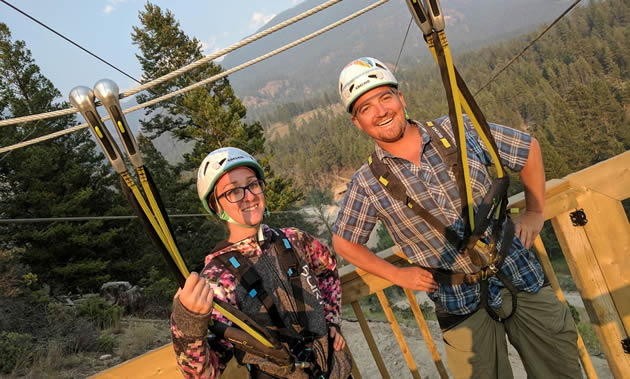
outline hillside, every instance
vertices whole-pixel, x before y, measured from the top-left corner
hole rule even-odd
[[[488,120],[529,131],[540,141],[544,154],[547,179],[560,177],[630,149],[630,53],[627,48],[630,44],[630,6],[627,1],[610,0],[603,2],[594,2],[585,8],[577,8],[563,20],[490,86],[476,97]],[[375,145],[353,126],[346,115],[321,111],[298,127],[289,127],[289,132],[285,137],[273,139],[271,145],[275,152],[274,169],[278,172],[285,172],[306,187],[330,188],[336,175],[352,172],[362,164]],[[403,69],[397,73],[412,119],[431,120],[447,113],[447,107],[437,65],[432,62]],[[538,31],[458,57],[457,63],[459,70],[473,92],[528,43]],[[292,112],[299,113],[299,104],[295,103]],[[295,126],[295,122],[286,119],[286,123]],[[516,184],[512,190],[521,191]]]
[[[366,14],[303,44],[230,76],[231,84],[248,109],[249,113],[260,114],[260,109],[270,105],[276,105],[288,101],[302,100],[320,92],[334,90],[340,67],[357,56],[374,56],[394,66],[411,16],[404,1],[393,0]],[[455,51],[461,53],[513,37],[557,16],[570,4],[571,0],[532,0],[528,1],[510,0],[498,2],[494,0],[446,0],[441,3],[447,19],[449,39]],[[356,0],[346,0],[319,13],[234,52],[225,57],[221,65],[227,69],[259,56],[321,28],[371,4],[371,2]],[[429,59],[421,35],[414,23],[407,39],[401,59],[401,65],[415,64]],[[324,0],[307,0],[278,15],[263,28],[268,28],[320,4]]]

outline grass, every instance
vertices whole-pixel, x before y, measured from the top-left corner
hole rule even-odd
[[[124,361],[139,355],[166,342],[159,339],[156,342],[156,337],[165,332],[162,329],[166,328],[168,332],[170,330],[164,325],[157,326],[153,323],[131,321],[129,325],[120,336],[117,354]]]
[[[13,377],[20,375],[27,378],[46,378],[50,379],[76,377],[85,377],[95,374],[123,361],[133,358],[155,348],[170,342],[170,331],[168,320],[146,320],[130,318],[125,318],[119,323],[103,331],[99,338],[100,348],[96,351],[90,352],[82,351],[71,354],[65,353],[60,342],[52,340],[45,346],[40,347],[39,353],[27,370],[19,370],[27,365],[30,358],[25,356],[15,369]],[[100,356],[107,353],[113,354],[110,360],[99,360]]]
[[[599,355],[603,354],[602,350],[597,337],[591,325],[592,324],[579,322],[577,325],[578,332],[579,332],[590,355]]]

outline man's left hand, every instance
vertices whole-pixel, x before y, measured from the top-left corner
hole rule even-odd
[[[542,228],[544,223],[544,213],[525,210],[524,214],[515,222],[515,233],[525,247],[529,249],[533,244],[535,239],[536,239]]]

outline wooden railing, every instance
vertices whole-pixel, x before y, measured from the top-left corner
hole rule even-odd
[[[616,378],[630,378],[630,355],[623,352],[621,340],[630,334],[630,276],[627,272],[630,267],[630,223],[621,202],[630,197],[630,151],[568,176],[547,182],[545,220],[550,220],[603,351],[611,371]],[[419,373],[416,364],[386,296],[383,291],[393,285],[388,281],[351,266],[346,266],[340,270],[342,284],[343,303],[351,305],[381,376],[386,379],[390,377],[359,303],[360,299],[371,294],[376,294],[399,345],[412,376],[418,378],[427,374]],[[123,378],[180,377],[171,345],[156,350],[94,376],[100,378]],[[448,378],[446,364],[438,352],[413,291],[405,290],[411,309],[440,377]],[[534,246],[545,273],[560,300],[565,300],[543,243],[539,236],[535,242]],[[578,342],[583,367],[588,379],[597,377],[581,337]],[[403,256],[390,249],[378,254],[395,265],[409,265]],[[524,205],[523,195],[519,194],[510,198],[510,207],[522,209]],[[227,377],[241,378],[243,374],[236,367],[226,371]],[[362,377],[355,366],[353,373],[355,378]]]

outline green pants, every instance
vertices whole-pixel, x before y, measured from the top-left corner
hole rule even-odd
[[[443,333],[447,356],[448,366],[455,378],[470,378],[497,379],[514,378],[508,357],[506,335],[519,354],[529,378],[583,378],[578,360],[576,327],[568,307],[561,303],[550,286],[545,286],[536,294],[519,291],[516,313],[503,323],[495,321],[488,315],[485,309],[481,308],[464,321]],[[511,311],[511,294],[505,289],[501,289],[503,302],[501,308],[496,310],[498,315],[503,318]]]

